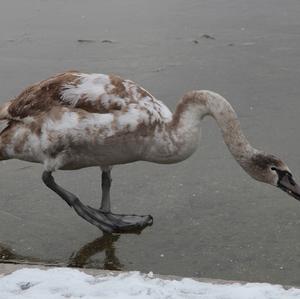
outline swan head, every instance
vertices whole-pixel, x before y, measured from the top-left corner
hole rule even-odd
[[[287,165],[280,159],[273,155],[263,153],[259,153],[254,155],[251,159],[251,161],[246,170],[253,178],[259,181],[270,184],[279,188],[298,200],[300,201],[300,186],[295,182],[292,174]]]

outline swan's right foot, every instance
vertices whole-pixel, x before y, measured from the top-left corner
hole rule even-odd
[[[153,225],[153,217],[150,215],[127,215],[117,214],[92,208],[93,207],[83,205],[79,200],[74,202],[72,206],[78,215],[97,227],[104,232],[111,233],[140,233],[145,227]]]

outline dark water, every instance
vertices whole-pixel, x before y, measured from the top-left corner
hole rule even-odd
[[[87,1],[8,0],[2,2],[0,13],[0,78],[2,102],[16,95],[27,85],[67,69],[78,69],[89,72],[115,73],[138,82],[173,109],[184,92],[193,89],[211,89],[226,96],[238,112],[245,133],[253,145],[278,155],[290,166],[296,177],[300,178],[300,153],[299,131],[300,93],[299,77],[300,73],[300,4],[298,0],[281,1],[277,0],[187,1],[180,0],[152,1],[137,0]],[[114,211],[124,213],[153,214],[155,224],[140,235],[103,236],[99,230],[80,219],[65,203],[43,185],[40,178],[42,166],[16,161],[1,162],[0,171],[0,254],[3,260],[24,260],[73,266],[129,270],[152,271],[156,273],[256,281],[266,281],[287,284],[300,284],[300,204],[279,190],[252,180],[238,166],[227,151],[216,124],[210,119],[205,119],[203,126],[203,138],[199,149],[188,161],[175,165],[155,165],[148,163],[139,163],[113,168],[112,202]],[[99,206],[100,169],[92,168],[73,172],[58,172],[55,176],[58,182],[80,196],[81,200],[95,207]]]

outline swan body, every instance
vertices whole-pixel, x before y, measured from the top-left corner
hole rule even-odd
[[[15,98],[0,106],[0,160],[15,158],[32,162],[43,163],[45,171],[43,177],[45,184],[63,198],[82,217],[105,231],[125,230],[137,223],[142,228],[153,221],[148,217],[133,215],[129,216],[112,214],[117,220],[106,219],[105,213],[110,212],[109,192],[111,180],[110,170],[113,165],[128,163],[140,160],[158,163],[177,163],[187,158],[196,150],[199,140],[201,119],[209,114],[214,118],[221,130],[225,142],[233,156],[245,171],[255,179],[277,186],[284,183],[283,189],[299,200],[300,192],[295,186],[289,168],[279,159],[272,155],[267,154],[252,147],[242,132],[236,114],[228,101],[218,94],[205,90],[188,92],[179,102],[174,113],[166,106],[147,91],[133,82],[114,75],[94,74],[86,74],[75,71],[69,71],[31,85]],[[91,166],[99,166],[103,169],[102,182],[102,202],[100,211],[89,210],[73,195],[56,184],[51,174],[55,169],[72,170]]]
[[[74,72],[68,72],[35,84],[27,89],[16,98],[0,107],[0,122],[6,121],[7,126],[1,134],[1,157],[6,158],[16,158],[33,162],[43,163],[46,170],[53,171],[59,169],[75,169],[92,166],[105,166],[132,162],[139,160],[144,160],[161,163],[179,162],[187,157],[196,149],[198,132],[198,127],[193,129],[193,134],[185,135],[184,130],[178,131],[183,136],[177,136],[171,131],[172,114],[166,106],[145,90],[128,80],[123,80],[116,76],[109,76],[101,74],[85,74]],[[182,140],[188,136],[191,140]],[[184,143],[190,145],[184,148]]]

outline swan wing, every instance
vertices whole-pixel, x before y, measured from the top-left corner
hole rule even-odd
[[[28,117],[32,117],[49,112],[54,106],[69,107],[81,109],[87,112],[104,114],[108,113],[117,114],[126,114],[133,110],[145,113],[155,121],[160,120],[165,121],[171,119],[171,112],[164,104],[156,99],[148,92],[130,80],[125,80],[115,75],[93,74],[86,74],[75,71],[69,71],[54,76],[29,86],[14,99],[4,104],[0,109],[0,118],[13,119],[23,119]]]

